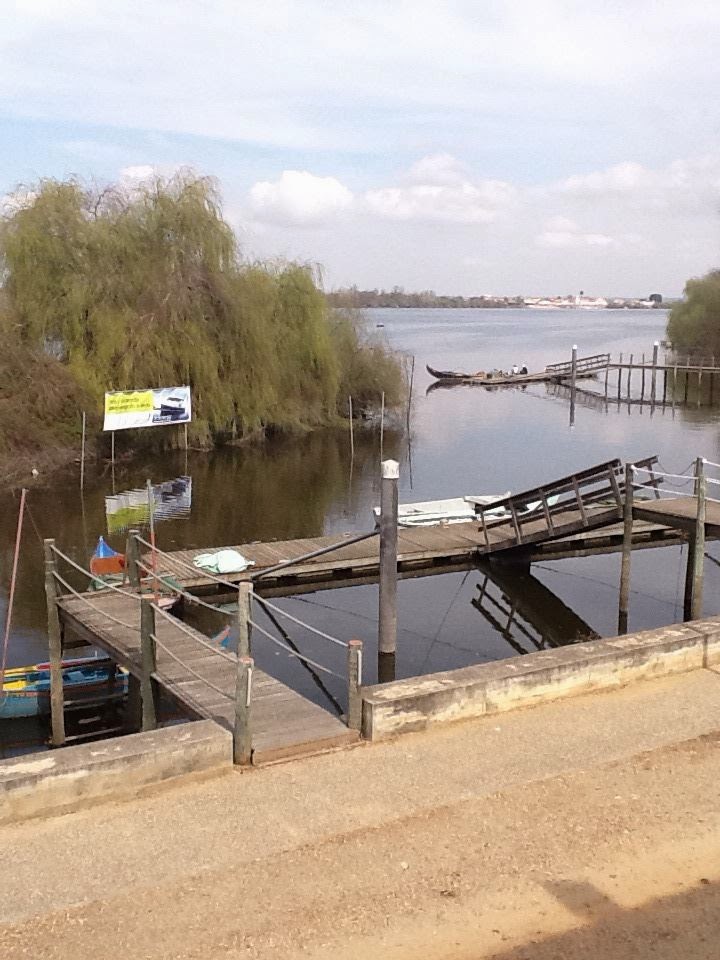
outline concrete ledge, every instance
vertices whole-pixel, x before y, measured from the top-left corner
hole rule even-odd
[[[720,617],[528,654],[524,656],[363,688],[363,736],[373,741],[402,733],[425,729],[431,725],[479,717],[601,689],[620,686],[641,679],[694,670],[720,661]]]
[[[0,824],[43,815],[65,812],[80,804],[102,799],[113,799],[134,794],[141,788],[193,773],[230,769],[232,765],[232,735],[210,719],[89,744],[71,746],[46,753],[29,755],[0,762]]]

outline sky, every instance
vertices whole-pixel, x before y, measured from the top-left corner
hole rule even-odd
[[[548,295],[578,292],[616,296],[679,295],[687,278],[720,266],[720,3],[701,0],[411,0],[112,0],[0,0],[0,197],[44,177],[76,176],[101,183],[166,175],[186,166],[218,179],[225,210],[247,258],[285,257],[321,264],[326,287],[392,288],[462,294]]]

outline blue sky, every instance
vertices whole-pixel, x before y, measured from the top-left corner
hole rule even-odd
[[[227,213],[248,255],[297,257],[323,263],[328,285],[403,286],[466,293],[565,293],[580,289],[611,294],[679,293],[685,279],[717,265],[720,209],[720,5],[700,0],[565,1],[561,0],[461,2],[346,0],[267,0],[262,4],[233,0],[115,0],[4,0],[0,57],[0,195],[45,176],[132,180],[189,166],[219,179]]]

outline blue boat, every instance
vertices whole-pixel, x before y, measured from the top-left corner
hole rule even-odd
[[[50,663],[42,663],[35,665],[6,669],[0,692],[0,719],[21,718],[50,714]],[[113,668],[109,661],[96,658],[63,660],[62,665],[64,690],[75,699],[102,693],[103,686],[108,692],[111,688],[110,672]],[[112,688],[114,693],[127,692],[128,676],[125,670],[117,669]]]

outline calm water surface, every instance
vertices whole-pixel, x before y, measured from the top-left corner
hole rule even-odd
[[[658,453],[664,468],[680,472],[697,454],[720,462],[719,408],[691,405],[651,409],[579,402],[572,428],[567,397],[554,395],[548,385],[493,390],[459,387],[426,392],[432,381],[424,365],[472,370],[526,363],[531,371],[568,357],[575,342],[581,356],[599,352],[651,354],[653,341],[664,337],[666,311],[408,310],[368,310],[369,320],[394,348],[416,357],[411,435],[399,426],[385,431],[385,454],[401,461],[401,501],[520,490],[613,457],[635,459]],[[123,516],[111,495],[144,486],[147,477],[165,486],[168,516],[156,525],[160,549],[199,548],[278,538],[310,537],[338,531],[370,529],[372,508],[378,501],[379,430],[370,426],[356,436],[356,455],[351,472],[347,432],[330,431],[272,443],[267,448],[170,455],[116,466],[114,481],[108,463],[90,473],[82,501],[76,480],[67,477],[48,488],[31,489],[8,664],[29,663],[47,657],[40,537],[53,536],[63,550],[85,564],[100,533],[118,550],[124,547]],[[615,632],[619,557],[612,555],[535,564],[530,578],[498,577],[478,570],[404,581],[399,586],[398,677],[450,668],[552,645]],[[684,548],[668,547],[634,554],[630,622],[631,630],[681,620]],[[366,643],[365,680],[374,680],[377,588],[361,586],[282,600],[288,611],[340,637],[360,636]],[[321,684],[303,667],[270,644],[257,641],[255,653],[258,664],[332,710],[332,698],[343,703],[342,683],[331,678]],[[1,581],[8,588],[18,500],[5,494],[0,522]],[[342,671],[336,649],[294,627],[291,637],[305,652]],[[708,564],[705,597],[706,613],[720,613],[717,589],[720,567]],[[118,453],[122,453],[124,438],[118,433]]]

